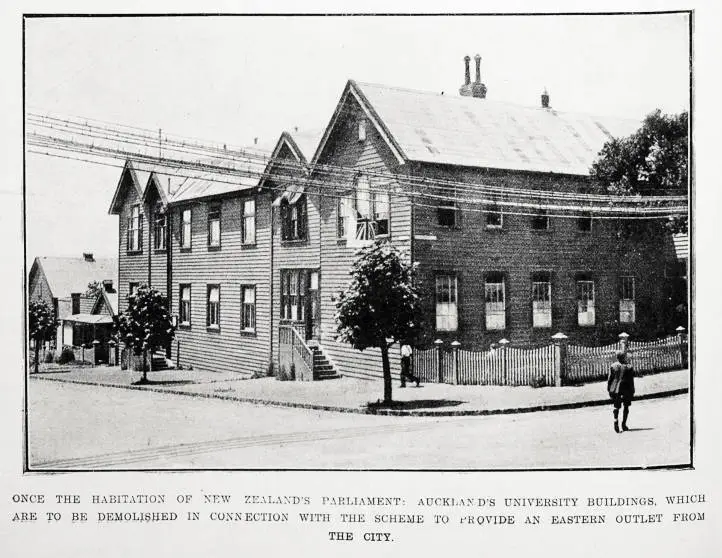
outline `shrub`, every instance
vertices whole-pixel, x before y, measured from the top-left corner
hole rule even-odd
[[[64,346],[61,353],[57,360],[58,364],[66,364],[75,361],[75,356],[72,348],[68,346]]]
[[[540,388],[547,387],[547,383],[546,378],[545,376],[538,376],[530,381],[530,387],[535,388]]]
[[[295,365],[291,364],[290,368],[286,370],[286,367],[282,365],[279,370],[277,376],[276,374],[276,379],[280,381],[290,381],[295,380]]]
[[[55,354],[53,350],[48,350],[45,355],[44,359],[44,363],[51,363],[53,362],[55,358]]]

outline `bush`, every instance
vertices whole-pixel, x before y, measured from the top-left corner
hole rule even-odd
[[[53,362],[55,358],[55,354],[53,350],[48,350],[45,355],[44,359],[44,363],[51,363]]]
[[[547,387],[547,383],[546,378],[545,376],[538,376],[530,381],[530,387],[535,388],[540,388]]]
[[[68,346],[64,346],[61,353],[57,360],[58,364],[66,364],[75,361],[75,356],[72,348]]]
[[[273,361],[269,361],[265,371],[258,370],[252,374],[251,379],[257,379],[274,376],[274,366]]]
[[[286,369],[286,367],[282,365],[279,370],[278,374],[276,375],[276,379],[280,381],[291,381],[295,380],[295,365],[291,363],[290,369]]]

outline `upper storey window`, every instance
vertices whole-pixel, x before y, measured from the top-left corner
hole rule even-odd
[[[389,235],[390,227],[390,202],[389,193],[385,190],[385,186],[371,187],[368,177],[363,176],[358,179],[354,194],[339,201],[338,208],[338,221],[337,228],[339,236],[351,241],[363,243],[372,241],[377,238]]]
[[[306,196],[302,195],[298,200],[291,204],[287,200],[283,200],[281,205],[282,237],[283,240],[305,240],[307,236],[307,213]]]
[[[127,224],[127,252],[138,252],[142,251],[143,225],[143,217],[140,211],[140,205],[134,205],[131,209]]]

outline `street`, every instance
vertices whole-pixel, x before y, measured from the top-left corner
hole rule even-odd
[[[181,468],[280,469],[496,469],[629,467],[689,464],[689,403],[687,395],[634,402],[630,413],[630,431],[619,435],[613,432],[611,406],[519,414],[467,417],[387,417],[251,405],[237,402],[31,379],[28,388],[28,447],[30,470],[167,469]]]

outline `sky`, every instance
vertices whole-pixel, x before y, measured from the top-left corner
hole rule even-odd
[[[543,88],[549,91],[553,109],[641,119],[656,108],[671,114],[689,109],[689,27],[687,14],[605,16],[265,17],[55,18],[26,20],[25,47],[26,51],[25,98],[27,111],[78,116],[144,127],[231,145],[274,144],[284,129],[316,130],[325,128],[348,79],[457,95],[464,78],[463,56],[481,54],[482,81],[488,86],[487,98],[536,107]],[[26,204],[28,262],[36,256],[80,255],[88,251],[100,256],[117,256],[118,217],[107,214],[121,169],[30,154],[26,156]]]

